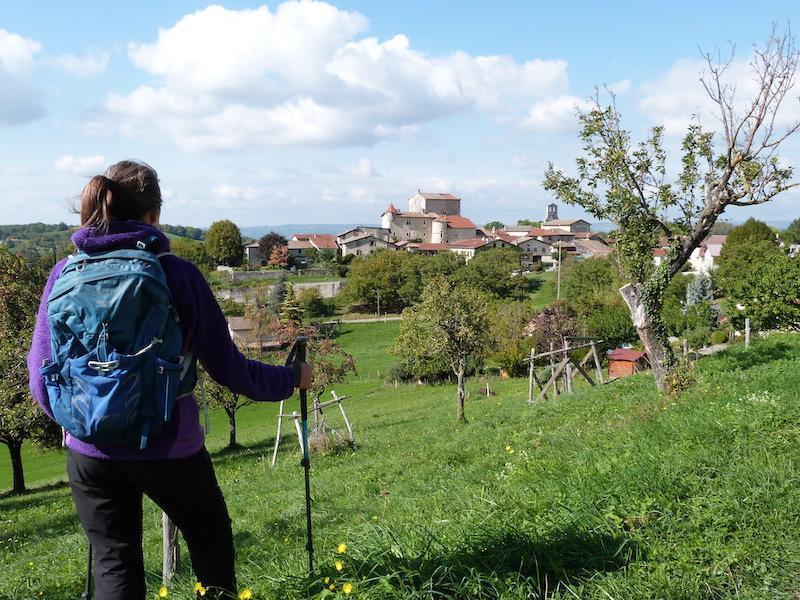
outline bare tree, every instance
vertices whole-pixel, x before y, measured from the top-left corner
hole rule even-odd
[[[726,81],[734,56],[733,48],[724,60],[718,51],[703,54],[708,68],[699,79],[714,105],[723,130],[718,135],[704,131],[698,123],[690,125],[682,143],[682,170],[675,181],[668,181],[662,127],[654,127],[647,139],[634,146],[629,133],[622,129],[612,94],[610,104],[603,107],[597,94],[592,110],[580,115],[585,155],[577,160],[577,177],[571,177],[549,164],[544,186],[565,202],[580,205],[596,217],[613,221],[618,226],[617,251],[620,269],[629,282],[619,289],[648,354],[659,389],[663,389],[675,361],[661,317],[664,290],[671,279],[681,271],[693,252],[706,239],[719,216],[730,206],[752,206],[766,203],[780,193],[797,185],[791,182],[792,169],[780,163],[777,152],[780,145],[800,128],[800,121],[779,128],[779,111],[794,85],[799,55],[788,27],[782,34],[774,27],[764,47],[754,49],[751,67],[757,93],[743,104],[738,103],[736,86]],[[652,250],[660,236],[669,240],[668,254],[658,266],[653,265]]]

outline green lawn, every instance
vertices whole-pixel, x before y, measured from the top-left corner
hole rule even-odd
[[[531,280],[537,282],[537,287],[529,295],[529,299],[534,309],[539,310],[553,303],[556,297],[555,272],[549,271],[542,271],[544,272],[535,273],[528,276]]]
[[[338,596],[344,582],[351,583],[356,598],[675,598],[798,598],[800,566],[800,336],[776,335],[746,351],[740,346],[698,363],[696,386],[675,400],[659,399],[647,374],[528,407],[525,380],[493,382],[494,398],[478,395],[478,382],[470,382],[466,425],[454,425],[454,389],[450,386],[385,386],[378,377],[394,360],[383,351],[397,330],[396,322],[345,326],[340,340],[361,360],[357,377],[336,391],[353,394],[347,409],[356,429],[358,450],[313,457],[312,484],[319,579],[305,580],[303,481],[295,439],[285,442],[275,470],[268,465],[275,424],[275,405],[258,405],[241,412],[240,439],[248,448],[234,453],[220,452],[226,433],[223,420],[216,414],[209,443],[234,522],[240,583],[253,589],[257,598],[300,598],[322,593],[322,577],[330,577]],[[75,599],[81,589],[84,543],[66,488],[58,487],[0,500],[0,598]],[[160,513],[148,503],[144,517],[146,560],[151,598],[160,580]],[[191,573],[185,564],[169,598],[193,599]],[[339,542],[347,542],[341,573],[333,567]],[[30,481],[35,467],[53,459],[28,456]]]

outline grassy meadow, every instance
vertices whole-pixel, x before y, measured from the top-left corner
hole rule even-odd
[[[359,360],[359,373],[336,391],[352,395],[346,409],[355,427],[358,449],[313,457],[311,478],[318,575],[306,579],[303,476],[295,437],[283,443],[276,469],[270,468],[276,405],[255,405],[242,410],[239,422],[240,451],[224,452],[227,432],[222,414],[214,414],[209,444],[234,523],[240,588],[250,587],[258,599],[345,597],[344,583],[351,584],[349,597],[384,599],[431,598],[666,598],[798,599],[800,582],[800,335],[775,335],[746,350],[740,346],[697,363],[695,387],[677,398],[662,399],[646,374],[530,406],[526,405],[526,380],[492,381],[493,397],[479,394],[480,381],[470,381],[466,425],[456,425],[453,386],[385,385],[380,375],[396,360],[384,352],[400,328],[396,322],[344,326],[340,340]],[[0,599],[74,600],[81,592],[85,544],[66,486],[56,484],[18,497],[0,496]],[[160,512],[147,500],[144,519],[146,568],[152,598],[160,585],[161,553]],[[64,458],[60,453],[29,453],[25,455],[29,485],[45,484],[61,477]],[[191,573],[186,559],[168,597],[193,599]],[[8,463],[1,463],[0,486],[9,486]],[[341,427],[337,414],[330,413],[330,424]]]

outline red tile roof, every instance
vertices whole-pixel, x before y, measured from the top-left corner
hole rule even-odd
[[[481,238],[474,238],[470,239],[460,240],[450,243],[449,246],[450,248],[459,249],[475,249],[490,243],[494,242],[494,240],[489,240]]]
[[[383,214],[390,213],[395,214],[399,212],[393,204],[394,203],[390,203],[386,210],[385,210]]]
[[[653,251],[653,255],[656,257],[662,257],[667,255],[668,249],[666,248],[657,248]]]
[[[635,350],[618,348],[607,355],[610,360],[616,360],[630,362],[636,362],[646,356],[646,352]]]
[[[444,251],[448,250],[447,244],[439,243],[419,243],[414,245],[416,249],[424,251]]]
[[[477,226],[469,219],[460,215],[439,215],[436,220],[446,222],[449,227],[456,229],[477,229]]]

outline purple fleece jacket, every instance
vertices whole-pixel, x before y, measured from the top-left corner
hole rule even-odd
[[[244,357],[231,340],[226,320],[204,277],[194,265],[173,255],[160,258],[171,294],[172,303],[178,315],[184,342],[184,352],[193,352],[210,376],[218,383],[240,394],[258,401],[275,401],[288,398],[294,391],[294,377],[291,368],[264,364]],[[89,444],[66,435],[66,446],[74,451],[94,458],[124,460],[183,458],[198,452],[204,444],[204,435],[199,422],[199,412],[195,398],[190,395],[177,400],[170,420],[144,450],[139,450],[138,445]],[[71,237],[78,249],[89,253],[124,248],[135,248],[138,241],[156,236],[160,242],[152,250],[157,253],[169,252],[169,241],[160,230],[137,221],[113,222],[107,233],[102,235],[92,228],[82,228]],[[47,414],[52,417],[43,377],[38,373],[43,362],[52,360],[49,326],[47,320],[47,298],[67,259],[56,264],[46,283],[39,309],[28,361],[31,393]]]

